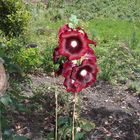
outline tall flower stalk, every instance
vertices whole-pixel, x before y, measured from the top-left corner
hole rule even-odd
[[[74,95],[73,104],[73,109],[72,128],[72,140],[74,140],[75,134],[75,118],[77,94],[85,88],[89,87],[91,85],[96,82],[97,72],[98,74],[98,68],[96,64],[96,57],[94,53],[93,49],[90,48],[89,44],[94,44],[92,45],[96,46],[96,42],[93,40],[89,40],[88,36],[84,30],[79,27],[74,28],[72,24],[65,24],[65,25],[61,27],[58,33],[58,47],[54,49],[53,58],[54,63],[58,63],[60,61],[58,61],[61,57],[65,57],[66,58],[64,62],[60,64],[59,70],[55,73],[58,73],[55,75],[62,75],[65,79],[63,84],[66,88],[66,92],[70,92]],[[56,103],[56,109],[57,107],[57,93],[55,93]],[[57,109],[56,111],[56,119],[57,119]],[[55,124],[57,125],[57,120]],[[56,133],[55,135],[57,136],[57,131]],[[56,127],[56,131],[57,130],[57,126]],[[75,21],[75,16],[74,19]]]
[[[58,135],[57,137],[58,129],[58,95],[56,89],[55,91],[55,106],[56,104],[55,109],[55,140],[57,140],[57,139]],[[56,87],[55,86],[55,88],[56,88]]]
[[[54,86],[55,98],[55,140],[59,139],[58,138],[58,93],[56,84],[56,80],[55,77],[56,78],[54,74],[53,80],[54,78],[53,82],[54,82]]]

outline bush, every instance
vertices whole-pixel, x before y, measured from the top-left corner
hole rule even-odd
[[[13,38],[12,40],[12,38],[8,40],[8,41],[3,38],[0,40],[0,57],[4,60],[4,64],[7,72],[10,74],[14,73],[21,74],[22,72],[21,68],[16,64],[14,60],[15,54],[17,54],[23,45],[20,40]]]
[[[14,59],[15,63],[19,65],[24,72],[30,72],[34,70],[40,66],[41,65],[40,56],[38,49],[39,48],[23,48],[15,55]]]
[[[52,57],[53,59],[53,54],[54,46],[49,46],[51,47],[47,47],[44,52],[43,54],[42,61],[42,68],[43,68],[45,72],[49,73],[50,72],[56,71],[58,69],[59,65],[57,63],[56,66],[53,62]]]
[[[25,8],[25,6],[23,2],[21,1],[23,0],[0,0],[0,30],[2,30],[6,36],[12,37],[15,36],[19,36],[22,32],[23,34],[24,29],[28,26],[27,25],[30,18],[29,13]]]

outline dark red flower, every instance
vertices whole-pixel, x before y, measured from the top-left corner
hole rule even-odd
[[[88,36],[86,32],[80,27],[77,27],[76,30],[77,31],[81,33],[87,38],[88,38]]]
[[[76,65],[71,62],[73,61],[66,61],[63,65],[63,69],[62,74],[65,78],[69,75],[71,74],[72,68]]]
[[[76,30],[81,33],[87,38],[88,44],[93,44],[95,47],[97,45],[96,41],[92,40],[89,40],[88,37],[87,33],[82,29],[79,27],[77,27]]]
[[[82,89],[87,87],[94,83],[96,80],[96,78],[98,70],[96,63],[96,55],[95,57],[94,52],[89,46],[89,44],[92,44],[96,46],[96,42],[88,39],[88,37],[84,30],[79,27],[75,29],[70,28],[67,24],[60,28],[58,35],[59,39],[59,47],[58,47],[54,49],[53,58],[54,63],[56,63],[61,56],[63,56],[67,57],[67,58],[64,63],[61,64],[58,71],[57,70],[56,75],[58,75],[62,74],[65,78],[64,85],[66,88],[67,92],[69,92],[76,93],[81,91]]]
[[[64,56],[68,57],[69,60],[79,59],[80,57],[84,55],[89,48],[88,43],[88,39],[81,33],[76,31],[72,31],[70,32],[66,32],[61,35],[61,38],[59,42],[59,53]]]
[[[96,77],[98,70],[97,66],[96,66],[95,62],[94,62],[90,59],[86,59],[88,60],[84,60],[80,66],[77,66],[73,68],[71,76],[72,79],[75,80],[74,84],[76,87],[79,86],[83,88],[85,88],[89,86],[95,82],[96,81]]]
[[[59,30],[58,35],[59,38],[62,36],[60,35],[68,31],[73,31],[71,30],[73,29],[69,28],[68,24],[63,25]]]
[[[64,85],[66,88],[67,92],[69,92],[76,93],[81,91],[82,89],[82,87],[80,86],[75,86],[75,80],[73,80],[70,76],[69,74],[65,79],[64,84]]]
[[[96,55],[95,57],[93,49],[89,48],[85,55],[84,54],[83,59],[89,59],[93,61],[95,64],[96,62]]]
[[[57,62],[60,57],[59,50],[58,52],[59,48],[58,47],[54,49],[53,56],[53,62],[56,63],[57,63]]]

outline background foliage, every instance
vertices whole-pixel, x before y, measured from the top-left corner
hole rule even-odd
[[[0,28],[4,33],[7,36],[19,36],[25,29],[28,23],[29,19],[29,12],[25,9],[25,5],[23,4],[22,0],[0,0]]]
[[[41,2],[27,2],[19,0],[0,0],[0,55],[5,61],[6,70],[9,75],[10,81],[9,79],[10,88],[5,96],[0,101],[0,105],[3,115],[7,109],[11,109],[15,110],[18,108],[21,112],[25,109],[21,103],[25,98],[22,94],[21,88],[19,83],[25,82],[30,83],[31,81],[27,77],[28,73],[36,74],[36,70],[39,73],[43,72],[47,74],[50,74],[59,67],[58,65],[54,65],[52,59],[52,55],[53,49],[58,45],[57,35],[59,28],[65,23],[69,23],[69,18],[72,14],[76,15],[79,20],[78,25],[85,29],[87,31],[89,38],[95,39],[98,43],[97,48],[93,48],[95,52],[100,71],[98,78],[98,80],[105,80],[115,84],[125,84],[129,82],[129,89],[140,92],[138,80],[140,72],[140,42],[139,38],[140,34],[140,0],[93,0],[50,0],[45,4]],[[20,137],[13,134],[12,137],[9,126],[10,122],[2,115],[1,119],[2,125],[2,131],[5,139],[11,138],[20,139]],[[62,137],[66,137],[69,133],[71,127],[68,123],[67,127],[60,119],[61,128],[60,135]],[[46,91],[41,89],[37,92],[44,94]],[[36,96],[31,100],[35,101],[40,97]],[[67,98],[60,97],[62,100],[67,102]],[[65,129],[69,131],[63,135]],[[38,47],[29,47],[32,44]],[[84,128],[81,135],[85,134]],[[69,118],[65,120],[69,122]]]

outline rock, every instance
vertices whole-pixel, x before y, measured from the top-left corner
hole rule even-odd
[[[7,81],[5,69],[3,65],[3,61],[4,62],[1,58],[0,60],[0,97],[2,97],[5,92],[5,91],[7,87]]]

